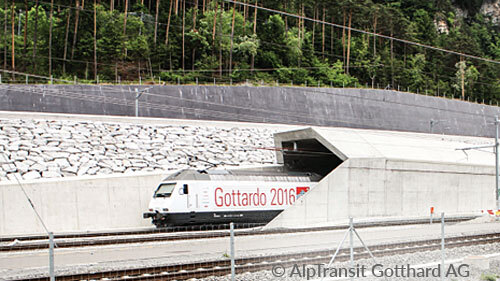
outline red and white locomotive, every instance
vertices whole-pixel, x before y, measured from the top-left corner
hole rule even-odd
[[[240,223],[265,223],[271,220],[287,207],[293,204],[303,194],[316,185],[320,178],[317,174],[298,172],[241,170],[209,170],[203,171],[183,170],[165,178],[158,186],[149,205],[149,210],[143,214],[143,218],[152,218],[152,223],[159,227],[175,225],[206,224],[227,223],[231,222]]]

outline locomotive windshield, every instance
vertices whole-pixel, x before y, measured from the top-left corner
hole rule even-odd
[[[155,199],[157,197],[170,197],[174,189],[176,184],[174,183],[169,183],[165,184],[161,184],[157,189],[154,195]]]

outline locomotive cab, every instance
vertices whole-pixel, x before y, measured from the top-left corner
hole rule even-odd
[[[144,218],[152,218],[155,224],[162,224],[162,222],[166,221],[169,212],[171,212],[175,207],[174,202],[182,200],[182,196],[188,194],[188,185],[186,184],[181,185],[175,182],[162,182],[157,188],[154,193],[152,199],[149,204],[148,211],[142,214]]]

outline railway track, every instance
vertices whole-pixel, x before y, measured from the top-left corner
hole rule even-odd
[[[57,248],[68,248],[122,244],[144,243],[151,242],[184,240],[229,237],[229,225],[201,225],[197,226],[176,227],[160,229],[149,229],[133,231],[111,232],[102,232],[74,234],[59,234],[54,237]],[[0,252],[23,251],[31,250],[48,249],[49,245],[47,237],[39,235],[29,236],[0,237]],[[279,233],[315,232],[320,231],[348,229],[348,225],[342,226],[320,227],[311,228],[268,230],[262,230],[263,224],[242,224],[237,225],[236,235],[240,236],[255,235],[263,235]],[[429,223],[429,219],[415,219],[411,220],[398,220],[379,222],[373,222],[355,223],[356,228],[360,228],[425,224]],[[465,217],[454,217],[445,219],[447,223],[456,223],[476,218],[472,216]]]
[[[170,265],[120,270],[60,276],[57,276],[57,280],[71,281],[78,280],[133,280],[137,281],[156,280],[184,280],[192,278],[202,278],[210,276],[228,275],[231,271],[229,259],[183,264]],[[317,251],[294,253],[260,257],[248,257],[236,259],[236,273],[251,272],[270,269],[274,266],[278,265],[286,267],[296,264],[301,265],[327,263],[330,259],[335,250],[325,250],[323,251]],[[374,245],[369,248],[376,257],[381,257],[393,255],[429,251],[440,249],[441,239],[429,239],[416,241]],[[485,244],[500,243],[500,233],[490,233],[486,234],[446,238],[445,242],[447,249]],[[370,257],[363,247],[355,247],[355,259],[366,258]],[[345,261],[349,260],[349,249],[344,248],[339,252],[336,261]],[[29,280],[48,281],[48,277],[34,279],[30,278]]]

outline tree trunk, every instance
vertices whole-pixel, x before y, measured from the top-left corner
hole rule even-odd
[[[67,17],[65,33],[64,47],[63,58],[63,74],[66,74],[66,66],[67,52],[69,32],[70,22],[71,13],[71,9],[72,8],[68,8],[67,11]],[[71,7],[72,3],[72,0],[71,0],[70,5],[70,7]]]
[[[193,26],[192,28],[194,32],[198,32],[196,30],[196,24],[198,8],[198,0],[195,0],[195,2],[193,10]],[[192,69],[194,72],[195,67],[196,49],[196,47],[193,47],[192,54]]]
[[[50,12],[49,19],[49,60],[49,77],[53,76],[52,75],[52,38],[53,20],[53,4],[54,0],[51,0]]]
[[[348,34],[348,38],[347,55],[346,70],[347,74],[349,74],[349,70],[350,54],[351,36],[351,32],[352,14],[352,10],[350,10],[349,13]]]
[[[322,27],[322,55],[323,61],[325,58],[325,21],[326,11],[324,7],[323,8],[323,13],[322,22],[323,20]]]
[[[223,71],[223,67],[222,48],[222,41],[223,31],[222,26],[223,20],[222,22],[222,17],[224,10],[224,3],[225,2],[221,1],[221,9],[219,15],[219,23],[220,21],[219,28],[219,74],[221,78],[222,76]]]
[[[114,0],[110,0],[110,11],[114,11]]]
[[[215,43],[216,27],[217,21],[218,5],[218,1],[216,4],[214,16],[213,26],[213,30],[212,34],[213,44],[215,48]]]
[[[373,57],[375,60],[376,54],[376,37],[375,33],[376,35],[377,21],[377,13],[375,12],[374,16],[373,31],[374,35],[373,36]]]
[[[333,54],[334,52],[333,48],[334,46],[334,30],[333,26],[331,26],[330,35],[330,54]],[[332,15],[331,22],[334,23],[334,20]]]
[[[302,21],[301,15],[302,17],[301,7],[299,7],[299,17],[297,21],[298,29],[298,33],[299,49],[301,46],[301,37],[302,39],[301,30],[301,19]]]
[[[182,17],[182,69],[184,73],[185,67],[185,0],[183,0],[182,3],[183,14]]]
[[[8,5],[7,1],[4,1],[4,61],[3,68],[6,69],[7,69],[7,32],[8,12],[7,14],[8,9]]]
[[[247,10],[248,10],[246,5],[243,5],[243,27],[245,31],[246,22],[247,14]],[[243,3],[246,4],[246,0],[243,0]]]
[[[391,65],[391,83],[393,89],[395,87],[394,70],[394,54],[393,49],[394,51],[393,40],[393,30],[392,21],[391,23],[391,32],[390,34],[391,38],[390,43],[390,47]]]
[[[258,4],[258,0],[255,1],[254,17],[253,28],[253,32],[254,36],[256,34],[256,30],[257,14],[258,9],[257,8]],[[254,70],[255,60],[255,56],[256,55],[252,54],[251,59],[251,71],[253,74]]]
[[[285,14],[285,36],[287,36],[288,26],[288,18]],[[289,1],[285,0],[284,3],[284,8],[285,12],[289,12],[287,10],[287,2]]]
[[[127,39],[126,33],[127,23],[128,5],[128,0],[125,0],[124,17],[123,30],[123,34],[124,52],[125,57],[127,52],[126,43],[126,37]]]
[[[195,32],[196,30],[196,24],[198,9],[198,0],[195,0],[193,11],[193,28],[192,28]]]
[[[27,50],[27,33],[28,19],[28,15],[29,9],[28,0],[25,0],[25,15],[24,32],[24,43],[23,41],[24,49],[24,54],[26,54]]]
[[[175,11],[175,15],[179,14],[178,13],[179,0],[175,0],[175,9],[174,9]]]
[[[464,63],[460,65],[461,67],[460,72],[461,70],[461,91],[462,99],[465,100],[465,72],[466,64]],[[461,63],[462,62],[464,61],[464,60],[462,56],[460,58]]]
[[[75,51],[77,38],[78,29],[79,19],[79,12],[81,8],[80,8],[79,4],[79,0],[76,0],[76,5],[75,20],[74,33],[72,45],[71,60],[72,58],[73,60]]]
[[[155,20],[154,37],[154,44],[156,45],[157,40],[157,36],[158,24],[159,10],[160,0],[157,0],[156,3],[156,11]]]
[[[236,7],[236,3],[235,1],[233,8],[232,22],[231,33],[231,41],[230,48],[229,65],[229,75],[233,74],[232,73],[232,64],[233,48],[233,44],[235,20]]]
[[[314,54],[315,48],[315,31],[316,21],[317,9],[316,5],[314,5],[313,12],[313,18],[314,20],[312,24],[313,24],[312,35],[312,50]]]
[[[165,45],[168,46],[169,34],[170,23],[171,19],[171,15],[173,4],[173,0],[170,0],[170,5],[168,17],[166,31],[166,36]]]
[[[93,34],[94,55],[94,80],[98,81],[97,80],[97,5],[96,0],[94,0],[94,15],[93,21],[94,25]]]
[[[346,62],[346,56],[345,39],[345,35],[346,27],[345,29],[346,19],[346,13],[344,8],[343,13],[343,24],[342,35],[342,39],[343,57],[343,65],[345,70]]]
[[[12,51],[11,57],[12,55],[11,62],[11,66],[13,71],[15,71],[15,0],[12,1],[11,10],[11,26],[12,30],[11,37],[11,46],[12,48],[11,53]],[[13,76],[14,78],[14,73]]]

